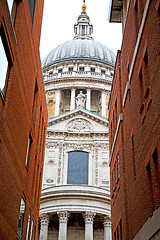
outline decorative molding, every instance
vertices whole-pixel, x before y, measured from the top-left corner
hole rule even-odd
[[[83,216],[85,220],[85,223],[92,223],[93,224],[94,217],[96,216],[96,213],[90,212],[86,212],[82,214],[84,215]]]
[[[59,216],[59,221],[60,223],[64,223],[65,222],[66,223],[67,222],[70,215],[71,214],[67,211],[60,211],[62,212],[57,212],[58,218]]]
[[[61,180],[61,168],[62,164],[63,150],[63,144],[61,141],[59,144],[59,156],[58,163],[58,167],[57,172],[58,170],[57,177],[57,183],[60,184]]]
[[[98,144],[95,144],[95,184],[97,187],[98,183]]]
[[[42,226],[43,225],[48,225],[49,223],[49,218],[48,214],[46,214],[44,213],[40,215],[40,216],[41,228]]]
[[[109,216],[105,216],[104,219],[104,224],[103,222],[104,226],[104,227],[108,227],[111,228],[111,217]]]

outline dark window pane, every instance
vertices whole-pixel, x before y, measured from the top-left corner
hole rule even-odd
[[[24,218],[25,208],[25,203],[23,199],[22,197],[20,207],[19,218],[18,223],[17,238],[20,239],[21,239],[22,235],[23,225]]]
[[[29,4],[30,13],[32,22],[32,26],[33,24],[34,16],[35,8],[36,0],[28,0]]]
[[[67,183],[70,184],[88,184],[88,162],[89,154],[85,152],[76,151],[74,152],[69,152],[68,157],[68,172]]]

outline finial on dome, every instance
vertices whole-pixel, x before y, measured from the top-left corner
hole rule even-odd
[[[83,0],[82,11],[82,13],[86,13],[86,9],[85,0]]]

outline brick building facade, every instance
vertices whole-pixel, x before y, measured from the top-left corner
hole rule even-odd
[[[109,106],[110,114],[109,118],[110,140],[110,166],[111,188],[111,203],[112,225],[112,237],[114,240],[123,239],[129,240],[150,239],[160,239],[160,157],[160,117],[160,56],[159,52],[160,46],[160,0],[151,1],[133,0],[123,1],[111,0],[110,19],[111,22],[122,22],[123,39],[122,44],[121,51],[118,51]]]
[[[0,180],[0,239],[36,239],[38,227],[39,209],[41,186],[43,170],[43,161],[45,146],[45,140],[47,121],[47,112],[44,88],[41,70],[41,66],[39,54],[39,47],[42,17],[43,7],[43,1],[19,0],[1,0],[0,3],[0,171],[1,175]]]

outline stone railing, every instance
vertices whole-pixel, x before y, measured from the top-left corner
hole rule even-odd
[[[49,75],[43,76],[44,80],[44,82],[51,81],[52,79],[52,81],[65,78],[84,78],[82,77],[86,78],[99,79],[108,81],[112,82],[112,76],[108,74],[104,74],[96,72],[84,71],[73,71],[71,72],[65,72],[57,73],[53,73]]]

